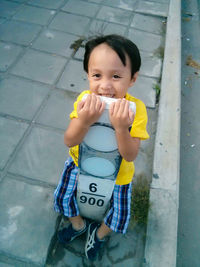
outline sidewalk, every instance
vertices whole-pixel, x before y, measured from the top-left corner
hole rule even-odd
[[[142,61],[142,66],[137,83],[129,92],[144,101],[148,109],[149,122],[148,129],[151,139],[143,142],[136,163],[136,178],[143,178],[151,181],[152,176],[153,156],[157,119],[156,91],[154,87],[159,89],[166,34],[166,20],[168,15],[169,1],[165,0],[144,1],[134,0],[90,0],[86,1],[70,0],[15,0],[11,1],[1,0],[0,7],[0,144],[0,266],[89,266],[84,255],[84,237],[75,240],[65,249],[58,245],[55,238],[55,233],[59,226],[61,218],[53,211],[53,191],[58,182],[68,151],[63,142],[63,134],[69,121],[68,116],[77,94],[84,89],[88,88],[86,76],[82,69],[83,49],[81,45],[81,40],[98,33],[116,33],[126,36],[135,42],[141,51]],[[113,234],[106,245],[101,258],[94,266],[142,266],[145,248],[145,227],[137,225],[134,228],[130,226],[126,235],[122,236]]]

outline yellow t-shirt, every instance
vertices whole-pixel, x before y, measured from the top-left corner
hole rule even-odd
[[[149,138],[146,128],[148,118],[147,117],[147,113],[146,108],[143,102],[127,93],[125,97],[126,99],[130,101],[135,102],[136,106],[136,112],[135,116],[134,121],[131,128],[130,134],[132,137],[136,137],[142,139],[140,140],[145,140]],[[135,170],[134,163],[132,162],[128,162],[124,159],[122,158],[121,164],[119,170],[116,181],[116,184],[121,185],[129,184],[132,180]],[[70,119],[79,117],[78,116],[77,111],[77,104],[82,98],[85,94],[89,94],[92,93],[88,90],[86,90],[81,93],[74,104],[74,109],[70,115]],[[76,165],[78,166],[79,145],[70,148],[69,153],[70,155],[73,159]]]

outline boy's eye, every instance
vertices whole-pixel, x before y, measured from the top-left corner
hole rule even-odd
[[[92,77],[94,77],[99,78],[100,76],[100,74],[93,74]]]
[[[114,80],[115,79],[119,79],[121,77],[118,75],[113,75]]]

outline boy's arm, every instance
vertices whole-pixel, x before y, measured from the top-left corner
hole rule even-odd
[[[134,114],[129,108],[129,103],[126,99],[121,99],[111,105],[110,112],[110,119],[112,124],[115,129],[115,132],[118,145],[118,148],[121,155],[126,161],[133,161],[137,156],[139,150],[140,144],[140,139],[138,138],[131,137],[130,133],[129,132],[129,128],[132,124],[134,120]]]
[[[138,138],[131,137],[129,131],[127,132],[116,132],[116,135],[118,146],[119,151],[122,157],[127,161],[134,161],[136,158],[139,150],[140,144],[140,139]]]
[[[73,118],[70,122],[68,127],[64,134],[64,142],[68,147],[72,147],[81,143],[89,128],[81,123],[80,119],[76,118]]]
[[[98,119],[101,115],[105,107],[105,103],[101,101],[99,97],[94,94],[90,94],[86,99],[87,100],[82,100],[78,103],[77,108],[78,118],[74,118],[71,120],[69,125],[64,135],[64,143],[69,147],[71,147],[80,144],[88,131],[90,126],[98,120]]]

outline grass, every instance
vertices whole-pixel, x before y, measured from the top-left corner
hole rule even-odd
[[[156,85],[155,83],[153,87],[156,92],[156,103],[158,103],[159,102],[160,92],[161,91],[160,84],[157,83]]]
[[[132,223],[136,223],[142,225],[146,225],[148,220],[148,212],[150,207],[149,196],[149,184],[146,180],[139,178],[137,183],[133,185],[132,197],[131,206],[131,221]]]
[[[165,48],[163,46],[159,46],[156,50],[155,48],[153,55],[159,57],[157,58],[161,58],[163,61],[164,57],[164,52]]]

